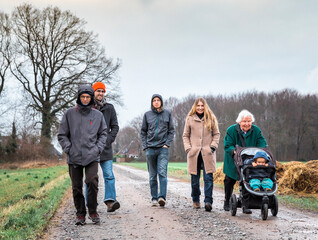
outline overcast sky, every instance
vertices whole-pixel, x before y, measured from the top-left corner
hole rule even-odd
[[[172,96],[180,99],[190,94],[202,95],[213,94],[228,94],[251,90],[270,92],[292,87],[302,93],[318,93],[318,1],[313,0],[172,0],[38,0],[26,1],[40,8],[48,5],[57,6],[64,10],[69,10],[77,16],[87,21],[87,29],[98,33],[101,44],[105,47],[108,56],[121,59],[122,65],[119,74],[125,107],[117,107],[121,128],[134,118],[142,114],[150,108],[150,99],[153,93],[159,93],[166,99]],[[13,8],[23,1],[19,0],[1,1],[0,10],[10,14]]]

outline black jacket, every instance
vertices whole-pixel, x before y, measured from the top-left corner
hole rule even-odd
[[[118,120],[117,119],[117,115],[113,105],[109,103],[104,102],[102,107],[100,109],[104,117],[107,127],[107,134],[108,132],[107,138],[106,145],[100,157],[100,161],[112,160],[113,159],[113,155],[112,144],[115,140],[116,137],[119,130]]]
[[[152,104],[152,100],[157,96],[161,101],[161,108],[163,105],[162,96],[158,94],[153,94],[151,101],[151,111],[146,112],[144,115],[141,130],[142,148],[144,150],[148,148],[159,148],[165,145],[170,147],[174,137],[174,125],[171,113],[167,110],[163,109],[159,112],[154,108]]]
[[[258,179],[261,180],[265,178],[272,178],[274,173],[275,173],[275,168],[273,164],[269,160],[267,168],[266,166],[259,166],[253,167],[252,165],[253,159],[248,159],[244,161],[244,168],[246,168],[245,172],[246,172],[247,175],[246,176],[248,180],[254,179]]]

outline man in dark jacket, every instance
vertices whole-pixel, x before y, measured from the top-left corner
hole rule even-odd
[[[105,85],[101,82],[97,82],[93,84],[94,94],[94,98],[95,108],[99,110],[103,115],[106,122],[108,135],[105,147],[101,154],[100,159],[100,164],[103,174],[104,179],[105,193],[104,202],[107,206],[107,212],[113,212],[119,208],[120,208],[120,203],[116,200],[115,179],[113,172],[113,154],[112,145],[118,133],[119,129],[116,112],[113,105],[109,103],[107,103],[104,97],[106,89]]]
[[[170,111],[163,109],[163,103],[161,95],[157,94],[154,94],[151,99],[151,110],[144,114],[141,130],[142,147],[144,151],[146,151],[147,164],[149,175],[149,181],[152,199],[152,206],[157,206],[158,204],[163,207],[166,201],[167,183],[167,169],[169,157],[169,149],[174,137],[174,125]],[[159,176],[160,191],[158,195],[158,186],[157,175]]]
[[[92,87],[88,85],[84,85],[79,88],[78,92],[77,105],[67,110],[64,115],[60,124],[58,132],[58,140],[63,150],[67,155],[67,162],[69,166],[69,172],[72,183],[73,197],[77,216],[76,225],[84,225],[86,213],[85,199],[82,191],[83,185],[83,170],[85,170],[85,182],[87,186],[87,190],[88,194],[87,199],[87,205],[89,213],[89,218],[95,223],[99,223],[100,219],[97,210],[98,176],[98,165],[100,154],[103,150],[106,143],[107,135],[107,127],[102,114],[98,111],[92,108],[94,101],[94,92]]]

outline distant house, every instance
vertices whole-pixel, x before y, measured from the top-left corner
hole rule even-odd
[[[130,162],[136,160],[138,158],[139,158],[138,146],[137,142],[133,141],[132,141],[120,151],[116,155],[123,156],[116,159],[117,162]]]

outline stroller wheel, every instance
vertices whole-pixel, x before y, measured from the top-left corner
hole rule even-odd
[[[271,212],[273,216],[276,216],[278,212],[278,199],[276,195],[274,195],[273,198],[273,207],[271,208]]]
[[[230,211],[232,216],[235,216],[237,211],[237,199],[235,194],[232,194],[231,198],[230,199]]]
[[[266,203],[265,202],[262,206],[261,211],[261,215],[263,220],[266,220],[268,215],[268,204]]]

